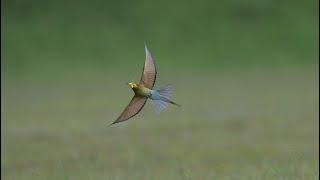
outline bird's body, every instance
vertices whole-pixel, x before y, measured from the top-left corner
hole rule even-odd
[[[145,87],[145,86],[141,84],[137,84],[132,82],[127,84],[131,87],[135,94],[136,95],[150,98],[151,96],[151,92],[154,91],[150,89]]]
[[[118,118],[117,120],[112,123],[113,124],[128,120],[129,119],[139,113],[146,103],[147,99],[152,99],[153,108],[158,115],[162,110],[166,108],[169,103],[177,106],[181,106],[176,103],[170,100],[171,96],[171,86],[167,86],[158,90],[152,89],[155,83],[157,71],[150,52],[145,45],[146,59],[141,79],[139,83],[131,82],[126,84],[133,90],[135,94],[128,106],[125,109]]]
[[[130,88],[131,87],[135,94],[135,95],[149,98],[152,100],[160,100],[161,98],[161,96],[159,92],[156,91],[158,90],[153,90],[145,87],[145,86],[141,84],[137,84],[132,82],[127,84],[129,84]]]

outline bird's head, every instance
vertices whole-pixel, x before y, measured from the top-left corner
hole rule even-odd
[[[132,82],[128,82],[127,84],[130,88],[134,89],[132,88],[137,88],[138,86],[136,83]]]

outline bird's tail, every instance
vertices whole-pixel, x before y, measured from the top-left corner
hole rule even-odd
[[[156,91],[159,93],[160,97],[160,99],[156,100],[152,100],[153,108],[156,114],[160,114],[161,111],[165,109],[168,105],[170,103],[179,107],[181,107],[180,105],[176,103],[171,100],[170,99],[172,95],[172,86],[170,85],[168,85]]]

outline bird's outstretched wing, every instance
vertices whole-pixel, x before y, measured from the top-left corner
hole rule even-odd
[[[144,106],[147,100],[147,98],[145,97],[137,96],[135,95],[131,100],[130,102],[124,110],[117,119],[117,120],[112,123],[113,124],[119,123],[120,122],[125,121],[129,119],[139,113]]]
[[[145,49],[146,57],[140,82],[140,84],[142,84],[146,87],[150,89],[152,89],[155,83],[156,79],[156,73],[157,75],[156,67],[150,52],[145,44]]]

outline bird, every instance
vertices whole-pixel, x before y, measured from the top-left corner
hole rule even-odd
[[[163,110],[170,104],[180,107],[182,106],[174,102],[170,99],[172,94],[172,86],[168,85],[162,88],[158,89],[153,89],[156,81],[157,75],[157,70],[153,59],[151,53],[147,47],[145,42],[145,62],[143,68],[141,77],[139,83],[133,82],[127,82],[126,84],[133,90],[134,94],[129,104],[125,108],[119,116],[111,125],[122,122],[128,120],[138,114],[142,110],[146,103],[148,99],[151,99],[152,105],[154,110],[157,115]]]

